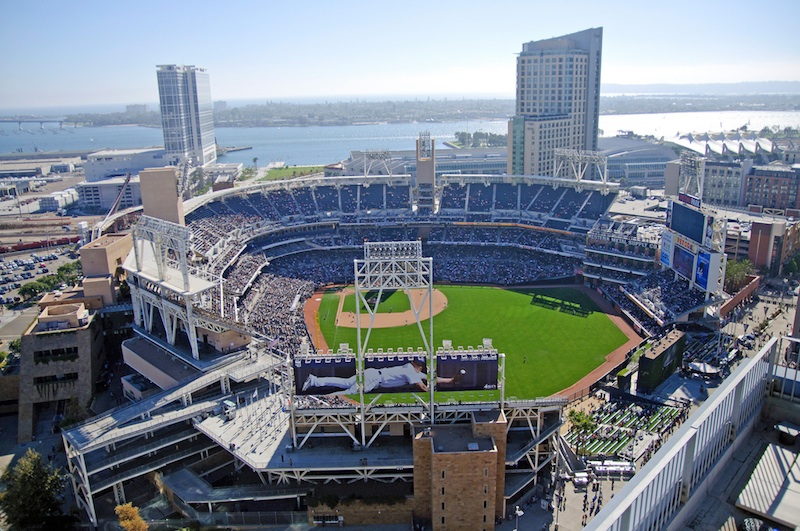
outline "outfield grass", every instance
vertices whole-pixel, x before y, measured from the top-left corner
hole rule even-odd
[[[584,293],[568,288],[561,288],[508,290],[486,287],[437,286],[448,298],[447,308],[434,317],[434,346],[440,346],[443,339],[451,339],[454,346],[481,346],[483,338],[492,338],[494,347],[506,355],[506,397],[533,398],[551,395],[568,387],[602,364],[607,354],[626,342],[626,337]],[[329,292],[322,298],[320,310],[320,326],[328,345],[335,349],[341,343],[349,343],[354,350],[357,344],[356,329],[335,327],[335,318],[338,305],[338,293]],[[368,347],[372,349],[423,346],[416,325],[398,327],[373,330]],[[477,400],[498,397],[497,392],[442,393],[437,399]],[[384,401],[408,402],[408,397],[384,394]],[[422,328],[427,331],[428,324],[425,320]]]
[[[409,298],[404,291],[398,290],[387,290],[382,293],[381,300],[377,313],[405,312],[411,309]],[[356,296],[354,292],[345,296],[342,311],[356,313]],[[374,297],[377,298],[377,291],[372,291],[365,296],[368,301]],[[361,312],[366,313],[366,308],[362,303]],[[371,301],[370,305],[374,307],[375,303]]]

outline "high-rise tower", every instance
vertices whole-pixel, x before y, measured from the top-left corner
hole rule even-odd
[[[602,46],[602,28],[592,28],[573,34],[525,43],[517,61],[517,82],[516,115],[509,123],[509,148],[508,173],[522,175],[552,175],[555,169],[554,149],[560,148],[595,151],[597,146]]]
[[[159,65],[157,72],[161,115],[165,147],[168,156],[172,156],[178,159],[185,158],[191,166],[203,166],[216,160],[216,149],[213,118],[213,103],[211,98],[209,76],[204,69],[189,65]]]

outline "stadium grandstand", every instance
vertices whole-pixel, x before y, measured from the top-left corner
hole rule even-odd
[[[63,433],[70,477],[78,506],[96,526],[124,501],[142,502],[161,491],[184,516],[205,525],[372,524],[379,505],[383,520],[444,528],[493,527],[533,493],[553,487],[558,466],[587,466],[597,475],[632,475],[630,461],[643,452],[650,460],[589,524],[591,529],[660,529],[671,521],[685,524],[706,487],[732,459],[738,436],[749,435],[765,402],[764,389],[783,395],[786,386],[775,385],[774,360],[785,347],[776,339],[736,369],[702,410],[692,415],[686,405],[612,401],[590,412],[597,428],[587,435],[570,431],[560,439],[567,400],[558,396],[524,400],[503,396],[504,358],[488,341],[477,347],[429,346],[429,351],[368,352],[359,358],[348,344],[328,351],[316,350],[302,308],[320,286],[353,282],[372,242],[407,242],[418,253],[397,271],[423,271],[438,282],[516,285],[564,281],[572,284],[578,275],[595,284],[644,335],[656,335],[718,301],[673,270],[650,272],[660,262],[652,244],[659,239],[658,228],[610,221],[605,216],[617,193],[614,185],[526,176],[451,175],[438,178],[430,196],[418,193],[408,176],[313,178],[267,183],[217,192],[186,202],[185,226],[144,215],[133,228],[134,249],[125,264],[133,300],[136,337],[122,345],[125,362],[156,385],[152,393],[76,425]],[[326,378],[299,373],[303,363],[379,363],[383,359],[438,359],[450,356],[496,365],[499,399],[434,401],[412,400],[389,394],[389,400],[354,400],[344,395],[306,391]],[[713,348],[692,344],[692,359],[709,361]],[[357,503],[336,506],[330,499],[344,497],[365,502],[360,518]],[[581,464],[570,447],[597,458]],[[470,495],[459,503],[445,494]],[[615,278],[616,271],[627,275],[624,283]]]
[[[424,404],[394,400],[364,405],[338,395],[304,393],[292,379],[291,359],[314,358],[348,359],[348,346],[317,353],[304,314],[305,302],[322,286],[353,283],[353,263],[365,256],[365,242],[417,242],[437,283],[470,283],[508,286],[558,282],[574,284],[582,267],[586,233],[605,215],[618,192],[615,184],[529,176],[445,175],[436,178],[430,194],[420,192],[421,171],[416,176],[314,177],[223,190],[184,202],[185,224],[171,223],[145,214],[133,228],[134,250],[124,264],[133,301],[136,337],[123,344],[124,362],[156,385],[155,393],[94,418],[64,433],[73,487],[80,507],[92,522],[148,485],[152,476],[187,517],[213,524],[218,512],[267,512],[290,519],[330,491],[325,485],[360,483],[404,497],[420,491],[420,461],[425,444],[436,444],[427,462],[436,463],[439,446],[459,454],[462,439],[477,450],[491,480],[474,505],[490,529],[529,488],[550,478],[565,398],[471,400]],[[429,352],[428,359],[449,355],[500,363],[499,385],[502,393],[502,356],[488,343],[482,347]],[[403,509],[432,521],[438,510],[429,497],[417,494]],[[333,514],[319,514],[313,521],[330,522]],[[456,504],[446,513],[460,519]],[[400,349],[392,355],[416,356]]]

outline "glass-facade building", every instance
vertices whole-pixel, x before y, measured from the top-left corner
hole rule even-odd
[[[167,155],[178,160],[185,158],[193,166],[203,166],[216,160],[216,148],[213,117],[213,103],[211,97],[209,76],[204,69],[189,65],[159,65],[157,72],[160,106],[165,147]]]

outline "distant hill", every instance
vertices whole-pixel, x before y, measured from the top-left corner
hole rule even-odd
[[[601,84],[601,91],[602,95],[617,94],[714,94],[718,95],[729,94],[791,94],[800,93],[800,81],[766,81],[764,82],[716,83],[698,84]]]

